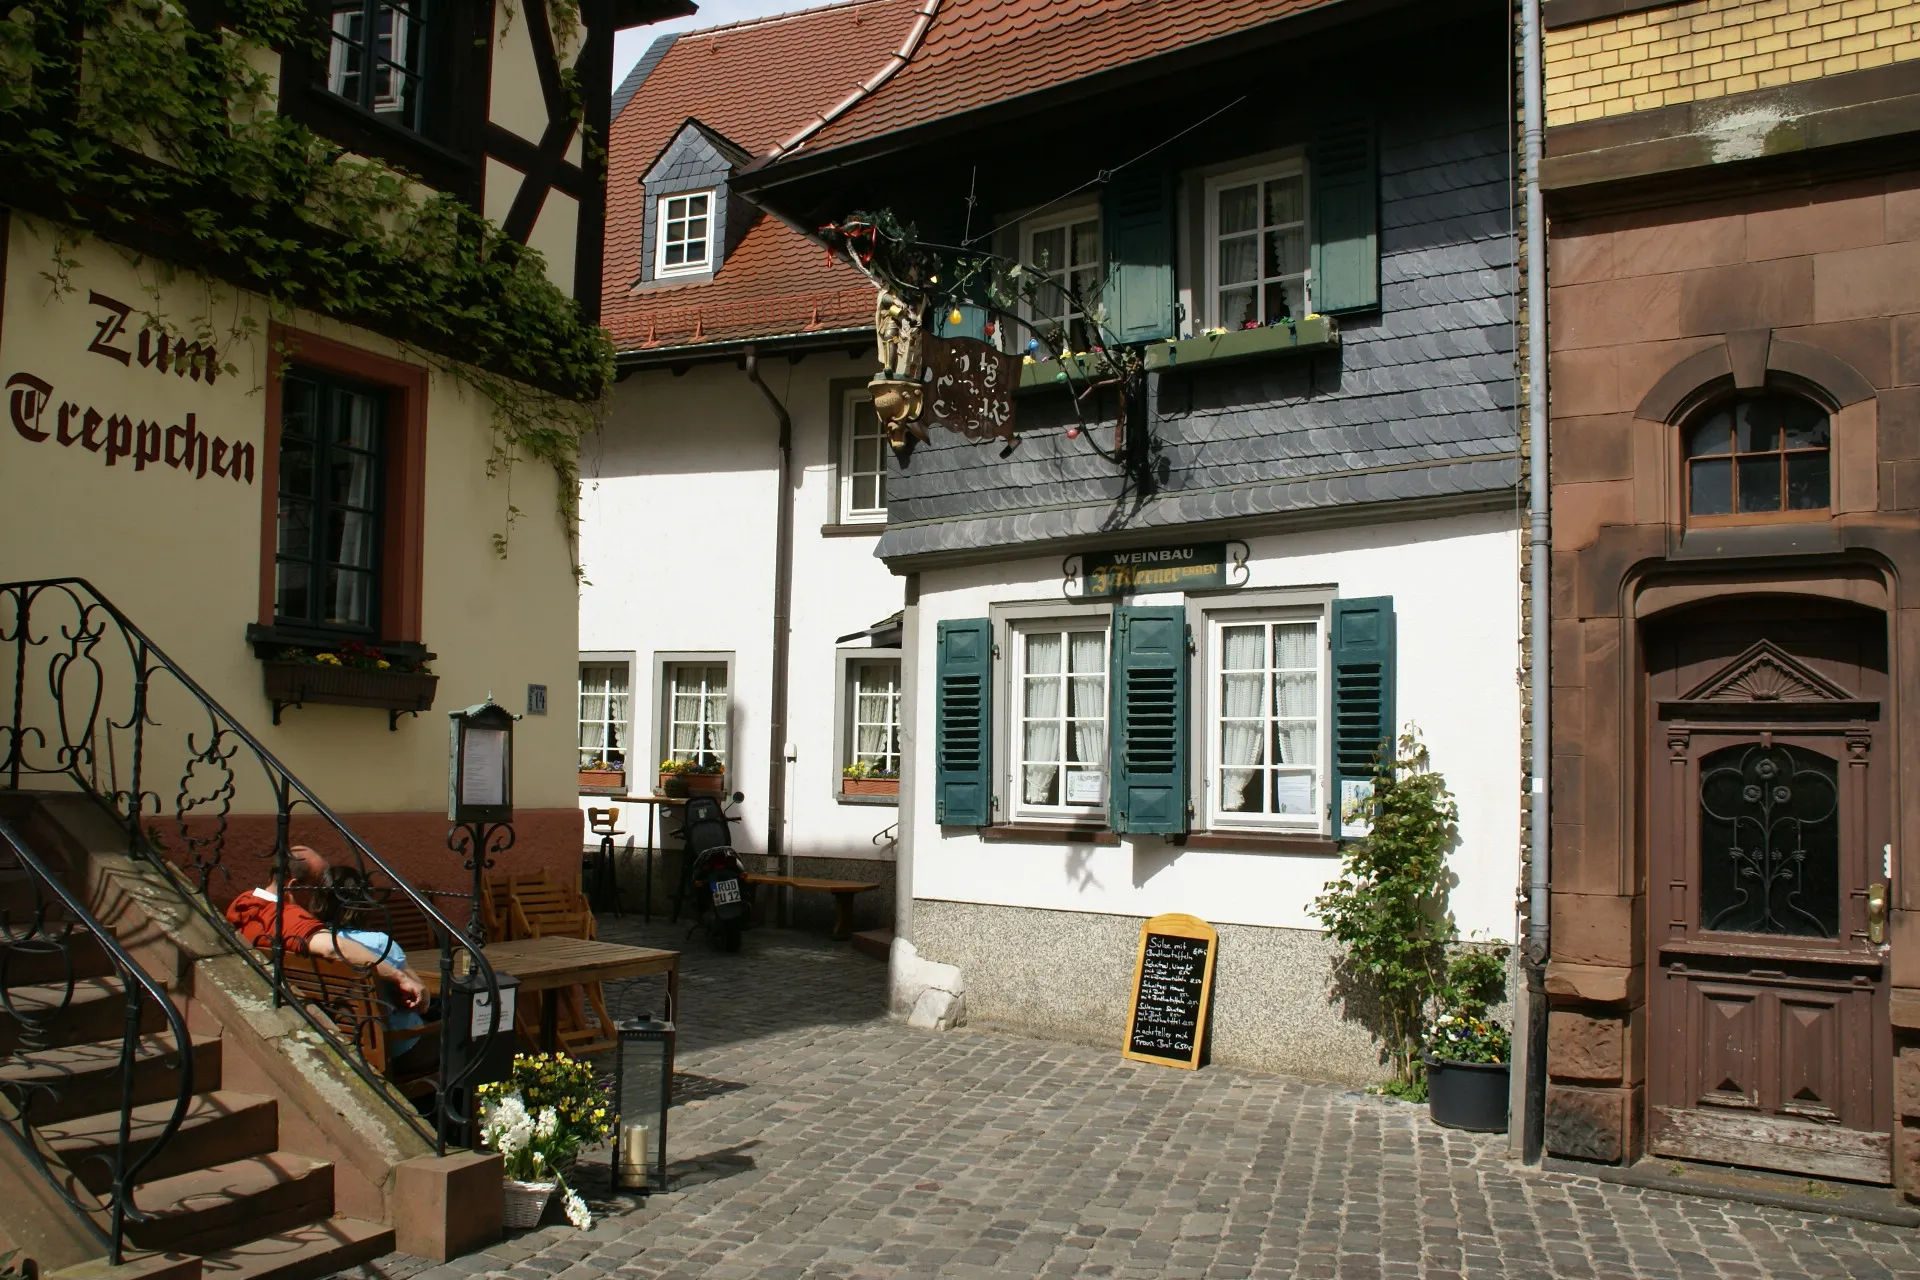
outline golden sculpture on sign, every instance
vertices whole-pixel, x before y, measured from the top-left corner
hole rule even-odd
[[[910,428],[921,441],[927,440],[926,429],[919,421],[924,401],[922,357],[924,333],[922,309],[882,289],[877,293],[875,319],[876,340],[881,370],[869,382],[870,397],[877,417],[885,425],[890,446],[897,451],[905,447],[905,432]]]

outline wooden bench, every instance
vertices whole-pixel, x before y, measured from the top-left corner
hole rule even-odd
[[[283,969],[285,980],[299,998],[331,1022],[348,1042],[355,1045],[369,1068],[391,1080],[406,1097],[417,1097],[434,1092],[439,1065],[439,1040],[441,1024],[436,1021],[417,1028],[392,1029],[387,1026],[387,1016],[397,1007],[384,990],[384,981],[374,972],[337,959],[288,954]],[[418,1041],[397,1055],[391,1049],[395,1041]]]
[[[747,883],[756,886],[781,887],[830,893],[834,896],[835,916],[832,937],[839,941],[851,937],[851,912],[855,895],[881,887],[879,882],[864,882],[782,875],[748,873],[744,878]]]

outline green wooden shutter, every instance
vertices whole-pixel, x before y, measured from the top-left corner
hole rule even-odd
[[[1379,305],[1378,226],[1378,181],[1375,137],[1371,121],[1362,118],[1323,123],[1315,132],[1308,179],[1313,193],[1313,236],[1310,290],[1315,311],[1330,314],[1374,308]]]
[[[935,818],[941,825],[984,826],[990,822],[991,793],[990,764],[991,666],[992,646],[990,621],[984,618],[940,621],[937,629]]]
[[[1331,800],[1337,824],[1341,779],[1371,779],[1382,750],[1390,751],[1395,729],[1395,619],[1391,596],[1335,600],[1332,613],[1333,729],[1334,771]]]
[[[1107,274],[1101,298],[1110,336],[1119,343],[1148,342],[1175,336],[1174,235],[1172,174],[1162,170],[1126,169],[1112,179],[1103,197],[1102,222]]]
[[[1115,608],[1111,663],[1109,824],[1116,831],[1172,834],[1188,831],[1189,788],[1188,743],[1188,655],[1186,613],[1182,607],[1124,607]]]

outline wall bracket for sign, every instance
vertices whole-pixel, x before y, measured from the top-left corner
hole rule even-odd
[[[1141,927],[1123,1058],[1192,1070],[1198,1067],[1203,1051],[1218,938],[1217,931],[1199,918],[1180,913],[1167,913],[1148,919]]]
[[[1250,583],[1249,546],[1243,541],[1231,541],[1093,551],[1068,555],[1062,561],[1062,593],[1068,599],[1097,599],[1146,592],[1237,589]]]

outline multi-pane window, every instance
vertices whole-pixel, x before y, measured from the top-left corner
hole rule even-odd
[[[1014,738],[1015,782],[1021,811],[1061,814],[1099,809],[1106,801],[1108,631],[1037,627],[1016,632],[1017,662],[1013,695],[1017,713]]]
[[[1098,337],[1083,309],[1099,295],[1102,260],[1101,225],[1097,215],[1050,223],[1030,224],[1026,229],[1026,262],[1046,278],[1039,286],[1028,318],[1037,330],[1075,352],[1085,352],[1095,345]]]
[[[841,462],[841,519],[847,522],[883,521],[886,515],[887,499],[887,457],[884,430],[866,393],[862,391],[849,394],[844,419],[846,426]]]
[[[1830,426],[1828,416],[1818,405],[1798,397],[1776,395],[1737,399],[1714,408],[1686,433],[1688,510],[1694,516],[1742,515],[1825,510],[1830,506]]]
[[[728,669],[725,663],[675,663],[668,666],[667,758],[705,763],[727,763]]]
[[[661,197],[658,202],[657,240],[658,244],[657,269],[660,275],[705,270],[710,266],[710,236],[712,192],[701,192]]]
[[[1323,812],[1321,743],[1323,638],[1318,618],[1214,619],[1210,641],[1213,712],[1210,791],[1213,814],[1231,825],[1317,826]]]
[[[1229,329],[1251,328],[1307,315],[1307,240],[1305,175],[1294,168],[1216,180],[1209,192],[1212,257],[1213,312],[1218,324]]]
[[[877,659],[849,662],[848,669],[852,729],[848,764],[862,766],[873,774],[898,774],[900,760],[900,732],[901,664],[898,659]]]
[[[422,128],[426,89],[425,69],[427,50],[426,0],[335,0],[331,7],[327,88],[334,94],[417,132]]]
[[[386,397],[383,392],[296,367],[284,374],[278,473],[278,510],[275,579],[275,612],[277,621],[372,633],[378,625],[380,520]]]
[[[630,713],[629,667],[625,662],[580,663],[579,693],[579,768],[625,769]]]

